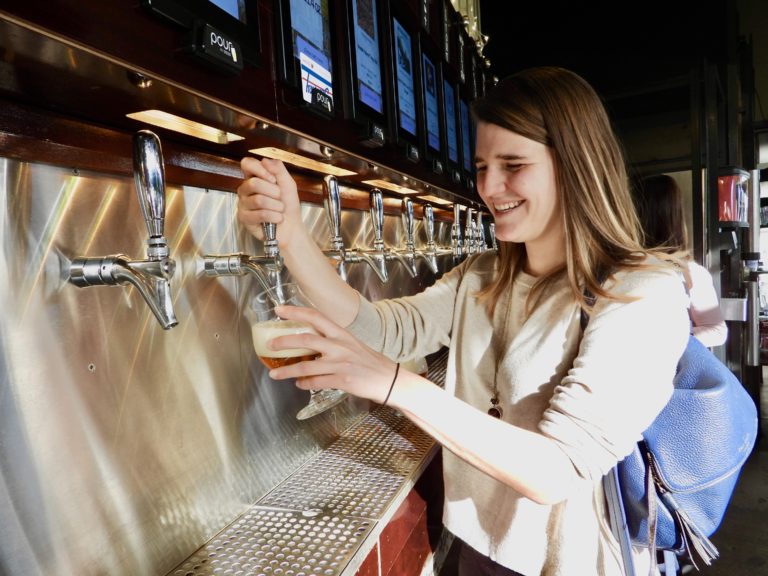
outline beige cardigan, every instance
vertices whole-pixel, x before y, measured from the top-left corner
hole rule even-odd
[[[528,320],[523,316],[525,301],[535,278],[522,273],[516,280],[508,299],[501,300],[492,320],[473,295],[495,277],[497,258],[495,252],[486,252],[471,258],[442,277],[435,285],[414,296],[371,303],[363,300],[357,318],[347,329],[373,347],[394,359],[404,360],[434,352],[444,345],[450,346],[445,389],[485,412],[489,407],[495,377],[506,422],[551,437],[569,457],[584,482],[569,499],[554,505],[538,505],[444,450],[445,505],[443,521],[448,530],[493,560],[525,575],[621,575],[618,546],[607,529],[600,478],[632,449],[635,443],[669,398],[676,365],[689,334],[687,300],[681,278],[671,270],[651,269],[619,274],[615,285],[607,283],[606,288],[638,298],[628,304],[599,299],[582,338],[579,312],[564,278],[546,293]]]

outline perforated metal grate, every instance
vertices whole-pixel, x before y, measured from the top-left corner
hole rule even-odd
[[[386,408],[377,408],[319,455],[264,497],[258,504],[378,519],[405,481],[427,454],[434,442],[430,437],[402,416]]]
[[[374,410],[327,448],[271,491],[254,506],[171,572],[168,576],[335,576],[341,573],[406,482],[417,470],[434,444],[434,440],[399,413],[382,407]],[[447,357],[447,352],[430,363],[429,379],[442,385],[445,377]]]
[[[277,509],[255,506],[228,527],[171,573],[175,576],[206,576],[211,575],[234,576],[257,575],[292,576],[329,576],[339,574],[344,568],[375,523],[365,519],[321,515],[310,517],[300,511]]]

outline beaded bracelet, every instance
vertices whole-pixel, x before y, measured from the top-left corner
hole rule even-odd
[[[397,379],[400,367],[400,363],[397,363],[395,372],[394,377],[389,388],[389,390],[383,403],[382,406],[386,405],[389,399],[395,384],[396,380]]]

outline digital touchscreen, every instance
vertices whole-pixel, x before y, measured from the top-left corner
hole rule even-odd
[[[357,78],[358,98],[361,102],[377,112],[383,113],[383,95],[379,37],[376,4],[376,0],[352,0],[354,27],[355,55]]]
[[[395,53],[398,115],[400,127],[412,135],[416,136],[416,115],[414,66],[412,50],[412,38],[406,29],[399,23],[397,19],[393,17],[394,47]]]
[[[444,83],[444,106],[446,118],[446,125],[448,153],[448,157],[451,162],[458,163],[458,145],[455,102],[455,90],[452,84],[446,80]]]
[[[245,0],[208,0],[213,4],[226,12],[243,23],[247,23],[245,3]]]
[[[460,116],[462,140],[463,167],[466,172],[472,172],[473,162],[471,156],[471,140],[469,108],[464,100],[460,100]]]
[[[305,101],[312,104],[323,104],[329,102],[332,110],[333,92],[330,24],[328,9],[328,0],[290,0],[291,27],[294,55],[299,64],[302,94]]]
[[[436,151],[440,150],[439,106],[438,97],[437,70],[431,59],[426,54],[422,54],[422,64],[426,121],[427,142],[430,148]]]

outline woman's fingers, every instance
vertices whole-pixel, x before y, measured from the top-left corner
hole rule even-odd
[[[252,157],[244,157],[241,161],[241,170],[246,178],[254,177],[262,179],[274,184],[276,184],[277,180],[273,174],[266,168],[262,161]]]
[[[333,339],[343,339],[348,336],[348,332],[337,324],[315,309],[308,307],[284,306],[278,306],[275,310],[279,317],[289,320],[299,321],[307,324],[311,326],[320,334]]]

